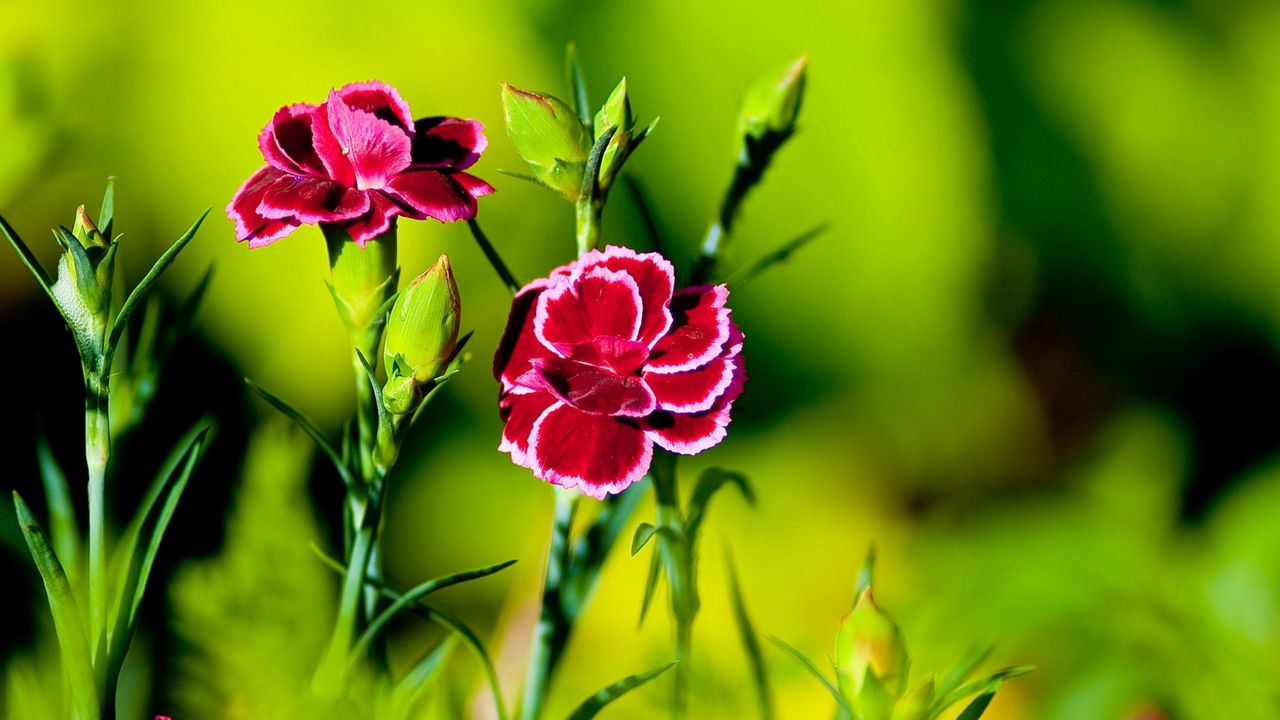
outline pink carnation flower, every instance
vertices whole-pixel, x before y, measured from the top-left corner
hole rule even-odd
[[[500,412],[505,424],[500,449],[544,480],[599,498],[619,492],[644,476],[650,466],[653,444],[679,454],[695,454],[716,445],[725,437],[732,407],[746,380],[742,355],[743,336],[731,319],[725,285],[691,287],[675,293],[673,265],[657,253],[640,254],[626,248],[609,246],[528,284],[517,294],[493,369],[501,383]]]
[[[287,235],[303,224],[333,223],[343,225],[358,246],[388,230],[398,215],[417,219],[434,218],[442,222],[470,219],[476,214],[476,198],[494,192],[488,183],[463,171],[477,161],[487,144],[481,122],[450,117],[431,117],[413,121],[409,107],[394,87],[377,81],[350,84],[331,92],[322,105],[301,103],[280,108],[259,135],[259,147],[267,163],[240,187],[225,211],[236,224],[237,240],[248,241],[250,248],[265,246]]]

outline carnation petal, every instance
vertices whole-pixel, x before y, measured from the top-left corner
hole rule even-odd
[[[363,248],[366,242],[383,234],[389,229],[395,217],[403,213],[403,209],[381,192],[368,193],[370,201],[370,210],[361,217],[348,221],[343,224],[352,240],[359,246]]]
[[[685,414],[662,412],[657,412],[645,419],[644,424],[647,437],[659,446],[671,452],[688,455],[700,453],[720,443],[727,434],[727,427],[730,421],[731,402],[717,409],[697,414]]]
[[[299,223],[295,218],[268,218],[258,213],[258,208],[269,187],[285,174],[273,167],[267,166],[258,170],[239,188],[226,208],[227,216],[235,222],[237,241],[248,241],[249,247],[254,248],[265,246],[289,234],[298,227]]]
[[[334,180],[363,189],[381,189],[410,164],[410,138],[405,130],[367,111],[351,107],[342,100],[336,91],[332,91],[323,109],[337,150],[349,164],[354,183],[346,182],[344,177],[333,176]],[[329,145],[326,151],[331,157],[335,148]],[[317,151],[321,150],[320,135],[317,135]],[[316,118],[320,118],[322,113],[318,109]],[[326,157],[326,152],[321,152],[322,160]],[[331,164],[326,160],[326,168]]]
[[[552,352],[535,336],[533,322],[534,312],[539,296],[550,283],[544,279],[538,279],[529,283],[516,294],[503,335],[494,358],[493,369],[494,378],[500,381],[505,392],[516,391],[516,379],[532,369],[530,362],[531,358],[552,356]]]
[[[544,411],[557,402],[555,397],[547,393],[538,393],[521,394],[504,393],[500,399],[500,415],[505,423],[499,450],[510,454],[514,463],[529,468],[532,460],[528,457],[529,440],[534,424]]]
[[[448,177],[463,187],[472,197],[477,198],[492,194],[496,191],[489,183],[473,175],[459,171],[449,173]]]
[[[452,168],[460,170],[470,167],[478,160],[487,146],[487,139],[484,133],[484,126],[477,120],[438,116],[418,119],[413,126],[412,160],[415,166],[430,168]]]
[[[531,466],[536,475],[554,484],[575,489],[600,500],[609,494],[620,492],[643,477],[652,459],[652,443],[634,420],[590,415],[560,402],[548,407],[535,423],[529,439]]]
[[[625,272],[633,278],[637,285],[641,297],[643,312],[642,323],[636,339],[652,347],[657,339],[667,332],[672,323],[672,316],[668,306],[672,298],[674,286],[674,268],[670,262],[658,253],[638,253],[630,248],[608,245],[603,252],[594,250],[584,255],[580,262],[582,268],[604,267],[611,270]]]
[[[670,412],[695,413],[709,410],[731,385],[736,375],[737,357],[721,356],[701,367],[690,371],[668,374],[646,373],[645,380],[655,395],[660,409]]]
[[[476,215],[476,199],[460,185],[444,174],[433,170],[417,170],[401,173],[390,181],[386,190],[402,200],[422,217],[430,217],[445,223],[469,219]]]
[[[691,287],[676,293],[671,300],[673,323],[670,331],[658,340],[646,365],[648,371],[656,373],[675,373],[695,369],[719,355],[732,334],[730,312],[725,305],[729,292],[725,285]]]
[[[621,375],[596,366],[560,358],[535,358],[531,362],[534,369],[517,380],[524,387],[550,393],[561,401],[587,413],[608,416],[645,417],[658,408],[655,396],[641,377],[633,375]]]
[[[362,82],[349,83],[336,91],[341,100],[349,107],[370,113],[383,120],[400,127],[407,132],[412,132],[414,125],[409,106],[394,87],[381,81],[374,80]]]
[[[553,349],[558,344],[568,343],[572,344],[592,342],[601,336],[635,339],[641,320],[641,298],[637,284],[630,275],[597,266],[581,274],[577,273],[543,293],[539,300],[535,317],[535,331],[539,339]]]
[[[269,186],[258,209],[259,214],[268,218],[296,218],[299,222],[308,224],[348,220],[364,214],[370,210],[369,193],[342,185],[331,180],[316,177],[285,174]]]
[[[316,106],[308,103],[299,103],[280,108],[259,135],[259,147],[264,157],[271,166],[293,175],[312,175],[322,177],[326,175],[325,167],[315,149],[312,127]]]

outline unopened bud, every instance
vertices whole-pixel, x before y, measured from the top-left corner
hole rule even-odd
[[[80,205],[77,210],[72,232],[75,237],[85,249],[93,248],[105,249],[108,243],[94,222],[87,213],[84,205]]]
[[[750,88],[745,96],[739,121],[739,135],[759,142],[768,135],[789,135],[794,129],[803,98],[806,77],[807,57],[801,57],[779,72],[770,73],[759,80]]]
[[[447,255],[441,255],[434,265],[416,278],[400,293],[387,319],[384,350],[384,366],[387,370],[388,380],[384,389],[384,401],[390,413],[405,414],[414,406],[418,388],[441,375],[454,355],[457,344],[461,310],[459,294]]]
[[[633,137],[634,124],[628,94],[627,81],[624,76],[594,118],[595,140],[599,139],[610,126],[616,130],[602,156],[599,173],[601,190],[607,190],[613,179],[617,174],[629,150]]]
[[[901,682],[905,677],[908,661],[905,645],[900,630],[890,617],[880,609],[874,600],[871,588],[867,587],[860,592],[853,608],[843,621],[837,640],[836,661],[843,691],[846,684],[850,685],[846,694],[856,695],[861,689],[868,672],[872,673],[894,698],[901,693]]]
[[[503,107],[508,133],[519,154],[529,166],[536,179],[572,201],[576,201],[581,193],[584,167],[590,150],[588,134],[578,116],[563,102],[553,96],[522,90],[504,83],[502,90]]]

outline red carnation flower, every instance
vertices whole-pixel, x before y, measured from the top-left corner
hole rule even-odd
[[[746,379],[741,351],[744,337],[732,321],[724,285],[691,287],[675,293],[673,265],[657,253],[640,254],[626,248],[609,246],[604,252],[592,251],[575,262],[527,285],[517,294],[493,369],[501,383],[500,412],[505,424],[500,449],[544,480],[599,498],[619,492],[641,478],[650,466],[653,443],[675,453],[694,454],[718,444],[725,436],[732,406]]]
[[[259,147],[268,164],[252,175],[237,192],[225,211],[236,224],[237,240],[248,241],[251,248],[265,246],[293,232],[300,224],[341,223],[358,246],[387,231],[398,214],[417,219],[434,218],[443,222],[470,219],[476,214],[476,198],[494,192],[485,181],[462,171],[477,161],[487,144],[480,122],[450,117],[432,117],[413,121],[409,106],[392,86],[374,80],[333,89],[323,105],[297,104],[280,108],[259,135]]]

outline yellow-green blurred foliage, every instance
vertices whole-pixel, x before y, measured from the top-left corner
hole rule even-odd
[[[755,76],[807,52],[810,76],[800,129],[745,208],[726,267],[749,261],[821,220],[833,228],[793,260],[732,296],[752,375],[727,442],[681,467],[686,478],[711,463],[748,472],[760,498],[754,512],[726,494],[713,510],[702,565],[704,603],[696,631],[694,717],[746,718],[753,702],[724,584],[721,544],[731,543],[755,625],[819,659],[832,652],[838,622],[853,600],[853,575],[870,541],[880,547],[879,599],[899,620],[922,669],[943,670],[974,641],[997,640],[997,660],[1042,668],[1004,687],[988,718],[1121,718],[1152,703],[1176,718],[1273,717],[1280,656],[1280,526],[1269,520],[1277,495],[1273,437],[1227,463],[1226,497],[1204,517],[1182,512],[1184,492],[1203,472],[1195,404],[1178,403],[1179,382],[1219,382],[1234,366],[1208,344],[1225,327],[1241,335],[1271,369],[1280,333],[1280,8],[1269,2],[885,0],[391,3],[171,2],[51,0],[0,7],[0,210],[48,260],[43,233],[117,174],[117,217],[129,233],[120,256],[133,276],[205,206],[220,207],[260,163],[255,134],[281,104],[322,99],[330,87],[375,77],[396,85],[417,113],[474,116],[487,124],[491,146],[475,170],[499,189],[479,204],[484,228],[522,280],[544,273],[573,253],[571,210],[552,194],[495,172],[522,167],[502,129],[499,83],[563,94],[562,45],[576,40],[596,101],[625,73],[637,117],[663,120],[633,159],[683,270],[730,176],[738,100]],[[446,250],[453,260],[475,356],[436,411],[450,413],[416,435],[394,479],[386,533],[388,575],[400,584],[515,557],[522,563],[496,578],[457,589],[447,602],[486,630],[527,627],[550,515],[550,490],[497,451],[496,387],[487,369],[510,299],[463,227],[404,221],[399,239],[406,278]],[[218,269],[198,330],[242,372],[335,430],[353,407],[345,338],[323,285],[324,243],[314,227],[253,253],[234,242],[233,226],[216,211],[164,284],[188,288],[211,261]],[[571,645],[549,706],[554,717],[609,682],[672,657],[664,615],[635,630],[647,560],[617,553]],[[191,619],[201,572],[256,573],[259,560],[302,582],[289,624],[323,623],[333,588],[308,561],[311,536],[259,538],[280,555],[255,557],[238,530],[234,520],[225,557],[181,581],[178,622]],[[263,683],[306,659],[241,655],[228,648],[219,673],[192,675],[160,693],[219,702],[237,681]],[[832,701],[797,665],[767,647],[782,718],[828,717]],[[21,307],[38,292],[10,252],[0,252],[0,312]],[[615,193],[606,218],[605,241],[645,243],[625,194]],[[609,717],[653,717],[668,686],[660,680],[609,708]],[[399,668],[423,650],[424,626],[405,624],[392,661]],[[1207,348],[1221,372],[1162,375]],[[502,646],[501,672],[514,697],[523,647]],[[206,707],[207,717],[242,717],[238,707]],[[210,633],[232,618],[207,607]]]

